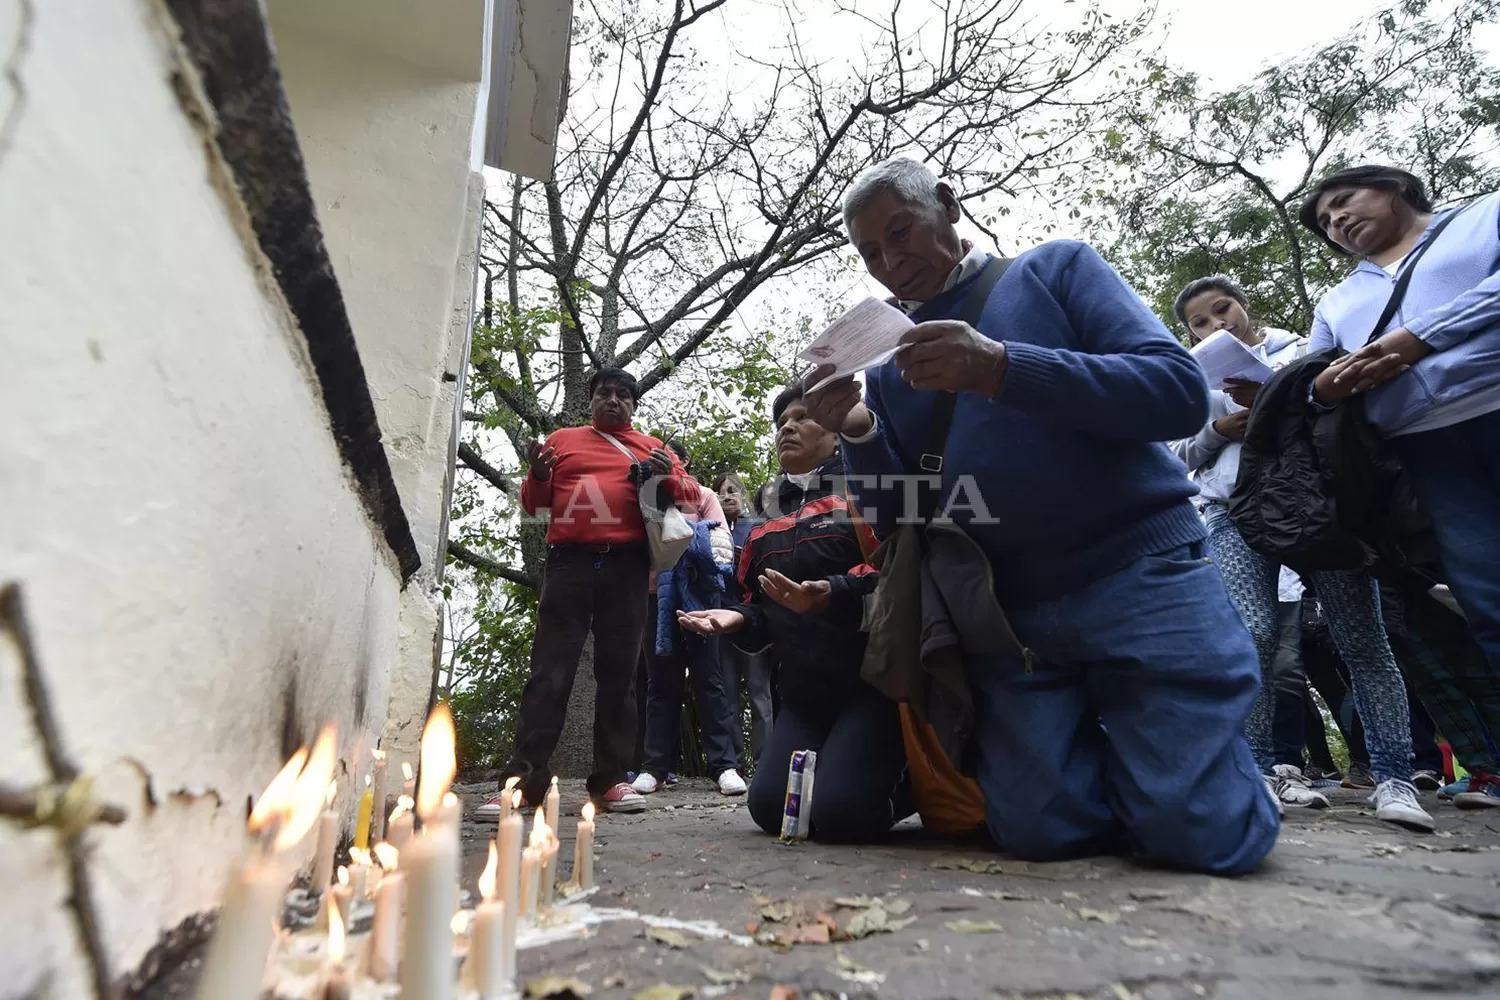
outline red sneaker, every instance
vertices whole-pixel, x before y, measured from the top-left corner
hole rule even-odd
[[[607,812],[632,813],[644,811],[649,807],[644,797],[628,784],[622,782],[615,785],[598,798],[602,809]]]

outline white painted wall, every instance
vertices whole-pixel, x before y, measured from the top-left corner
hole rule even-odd
[[[226,863],[240,850],[245,804],[281,765],[279,743],[289,694],[304,726],[326,718],[340,722],[346,759],[362,735],[352,719],[356,684],[366,678],[368,724],[383,722],[396,641],[400,584],[392,558],[367,519],[336,449],[295,328],[221,186],[203,139],[169,85],[171,63],[154,5],[131,0],[35,5],[35,22],[19,71],[26,96],[0,158],[0,358],[0,578],[21,580],[30,602],[37,641],[71,752],[132,815],[125,827],[89,833],[108,947],[116,971],[134,966],[163,930],[218,900]],[[0,927],[0,992],[17,996],[49,978],[53,997],[82,997],[81,964],[61,902],[64,885],[50,834],[0,825],[0,880],[6,901]],[[24,785],[40,777],[40,757],[24,711],[13,650],[0,648],[0,780]],[[11,52],[19,3],[0,0],[0,54]],[[148,782],[158,805],[144,804]]]

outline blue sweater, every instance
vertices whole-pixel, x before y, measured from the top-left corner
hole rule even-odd
[[[1201,368],[1126,283],[1093,249],[1077,241],[1056,241],[1021,254],[991,292],[977,328],[985,335],[1005,343],[1009,360],[1001,394],[995,401],[967,392],[958,398],[942,471],[947,510],[989,554],[1000,601],[1025,606],[1077,590],[1141,558],[1204,538],[1203,526],[1187,499],[1197,492],[1184,467],[1163,442],[1189,436],[1201,429],[1208,412],[1208,394]],[[852,489],[866,515],[882,533],[892,531],[903,511],[903,486],[897,482],[873,485],[868,477],[918,473],[918,459],[929,443],[930,416],[937,393],[916,391],[904,382],[892,361],[867,374],[866,400],[877,421],[877,432],[868,442],[844,444]],[[965,281],[912,313],[915,321],[958,317],[970,281]]]

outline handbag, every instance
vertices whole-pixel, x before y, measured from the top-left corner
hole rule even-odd
[[[662,509],[648,493],[654,492],[638,488],[638,500],[650,553],[652,570],[658,572],[673,568],[689,546],[694,536],[693,527],[678,509],[669,503]],[[612,444],[628,458],[632,466],[638,463],[638,457],[614,436],[595,427],[594,431]]]

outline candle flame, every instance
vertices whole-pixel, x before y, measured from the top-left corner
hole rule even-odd
[[[336,760],[337,728],[331,723],[323,728],[306,763],[291,792],[290,801],[285,808],[285,818],[276,839],[276,850],[286,850],[299,844],[316,822],[322,806],[323,793],[331,781]]]
[[[559,780],[558,777],[554,775],[551,779],[550,783],[550,787],[553,791],[558,789]]]
[[[337,877],[341,886],[348,886],[350,883],[350,875],[347,867],[340,865],[337,870]]]
[[[369,790],[372,785],[372,776],[367,773],[364,777],[364,781],[366,789]]]
[[[328,941],[328,956],[331,963],[337,965],[343,962],[345,949],[345,929],[342,914],[339,907],[330,903],[328,910],[329,918]]]
[[[468,911],[459,910],[455,912],[450,921],[450,928],[453,934],[458,937],[462,937],[467,932],[470,922],[470,915]]]
[[[331,808],[337,795],[337,782],[336,779],[329,782],[325,795],[325,807]]]
[[[420,750],[422,780],[418,792],[417,812],[425,821],[435,816],[450,786],[456,771],[456,736],[451,711],[444,702],[434,708],[425,725]]]
[[[530,838],[531,847],[545,848],[553,838],[553,834],[544,817],[543,810],[538,809],[535,815],[535,819]]]
[[[592,823],[595,816],[595,808],[592,802],[586,802],[582,808],[582,817],[583,821]]]
[[[381,868],[387,871],[394,871],[398,865],[399,851],[389,843],[383,841],[374,846],[374,854]]]
[[[412,800],[405,795],[398,797],[397,804],[392,810],[389,816],[388,824],[403,816],[412,812]]]
[[[520,810],[522,803],[522,794],[518,789],[513,793],[512,802],[512,806],[513,812]]]
[[[259,833],[266,829],[271,820],[285,810],[287,798],[306,762],[308,754],[306,748],[300,748],[288,761],[268,785],[254,806],[248,821],[249,830],[254,833]]]
[[[383,761],[386,757],[385,751],[378,749],[371,749],[372,758],[376,761]]]
[[[504,792],[511,792],[519,784],[520,778],[517,776],[512,776],[507,778],[504,784]]]
[[[367,866],[371,864],[372,858],[370,853],[357,847],[351,847],[349,851],[351,859],[355,864],[360,865]]]
[[[402,770],[405,781],[411,781],[414,776],[413,768],[409,761],[402,761]]]
[[[488,859],[487,864],[478,879],[478,887],[483,899],[488,902],[494,898],[497,888],[498,853],[495,841],[489,841]]]

